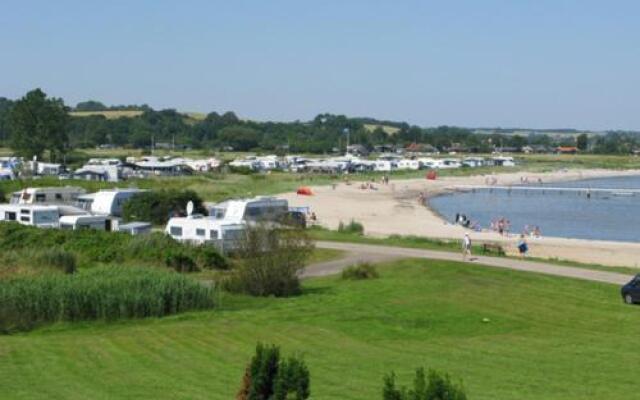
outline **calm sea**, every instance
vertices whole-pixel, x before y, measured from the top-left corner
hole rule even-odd
[[[442,195],[429,200],[431,207],[449,221],[453,221],[457,213],[465,214],[468,218],[479,223],[482,228],[490,228],[490,222],[502,217],[509,219],[511,223],[511,232],[520,234],[526,226],[539,226],[543,235],[573,238],[640,242],[640,194],[632,195],[622,192],[623,189],[640,189],[640,176],[633,176],[575,181],[542,185],[546,186],[570,188],[572,187],[621,189],[617,194],[592,192],[591,197],[573,192],[526,192],[515,190],[509,192],[501,190],[478,190],[470,192]]]

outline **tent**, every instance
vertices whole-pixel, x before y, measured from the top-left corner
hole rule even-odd
[[[437,176],[437,175],[436,171],[430,170],[426,175],[426,179],[429,180],[436,180]]]
[[[307,187],[299,187],[296,193],[299,195],[304,195],[309,196],[313,195],[311,188]]]

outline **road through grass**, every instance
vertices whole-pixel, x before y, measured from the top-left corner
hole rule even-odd
[[[456,263],[408,259],[380,269],[381,278],[367,281],[343,281],[336,276],[304,281],[305,295],[291,299],[224,297],[220,311],[191,313],[173,317],[107,324],[91,323],[60,325],[24,334],[0,337],[0,399],[110,399],[115,398],[160,399],[231,399],[234,395],[257,340],[280,344],[285,353],[302,352],[311,371],[313,399],[378,399],[384,374],[394,369],[402,382],[409,382],[414,368],[422,365],[449,372],[454,377],[463,379],[470,399],[598,399],[627,398],[636,391],[637,338],[640,333],[640,308],[621,304],[617,286]]]

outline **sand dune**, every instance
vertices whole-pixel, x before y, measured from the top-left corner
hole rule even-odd
[[[292,206],[310,206],[317,215],[320,224],[335,230],[341,221],[347,222],[352,219],[359,221],[364,225],[366,234],[374,236],[387,236],[392,234],[424,236],[434,238],[459,239],[468,231],[473,240],[499,242],[510,252],[516,253],[517,234],[506,238],[494,232],[473,232],[447,222],[418,201],[421,192],[427,197],[436,195],[451,189],[454,185],[484,185],[487,175],[464,177],[447,177],[432,181],[421,179],[391,181],[389,185],[374,184],[378,190],[361,190],[359,181],[354,181],[349,185],[343,182],[334,188],[330,186],[314,187],[315,196],[298,196],[292,192],[280,196],[288,199]],[[640,267],[640,243],[586,240],[549,237],[544,237],[537,239],[530,239],[530,257],[553,258],[613,266]],[[640,171],[586,170],[570,170],[545,173],[508,173],[492,175],[496,178],[499,185],[519,184],[522,176],[527,176],[531,182],[541,178],[545,183],[572,180],[629,175],[640,175]]]

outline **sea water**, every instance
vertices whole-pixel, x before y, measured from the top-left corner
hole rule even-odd
[[[549,191],[495,190],[482,189],[469,192],[460,192],[438,196],[429,200],[430,206],[446,220],[453,222],[457,213],[466,215],[468,219],[477,223],[484,229],[489,229],[492,221],[502,218],[510,220],[510,232],[517,233],[538,226],[544,236],[636,242],[640,241],[640,194],[631,195],[623,189],[640,189],[640,176],[620,177],[584,180],[541,185],[532,183],[531,187],[580,188],[598,188],[615,189],[615,191],[602,193],[594,192],[589,196],[585,193]]]

